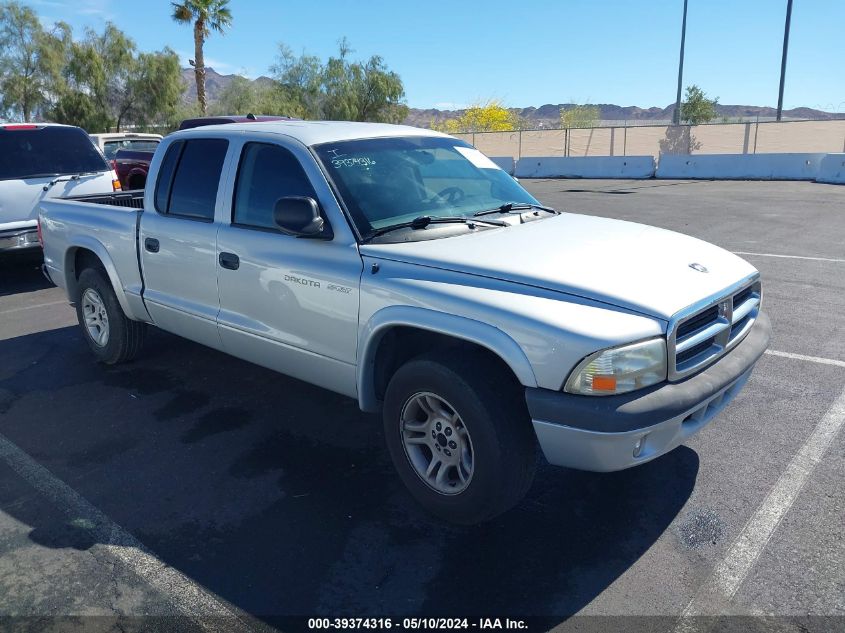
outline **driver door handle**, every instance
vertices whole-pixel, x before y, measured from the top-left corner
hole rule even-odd
[[[236,254],[227,252],[221,252],[219,255],[219,262],[222,267],[231,270],[237,270],[239,267],[239,258]]]

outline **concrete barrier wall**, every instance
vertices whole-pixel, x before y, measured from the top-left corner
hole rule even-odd
[[[802,180],[815,180],[819,172],[820,165],[826,154],[820,153],[786,153],[782,154],[756,154],[684,155],[660,155],[656,173],[657,178],[674,179]]]
[[[594,157],[537,157],[523,158],[517,161],[514,174],[518,177],[525,178],[552,178],[556,177],[577,178],[650,178],[655,176],[655,162],[652,156],[612,156]]]
[[[515,161],[513,157],[509,156],[490,156],[490,160],[494,163],[501,169],[510,175],[513,176],[515,172]]]
[[[824,183],[845,184],[845,153],[835,153],[833,154],[828,154],[822,159],[816,181]]]

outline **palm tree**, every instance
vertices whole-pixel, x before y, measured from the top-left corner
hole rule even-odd
[[[222,34],[225,28],[230,26],[232,21],[232,15],[228,6],[228,0],[184,0],[180,3],[172,2],[173,11],[172,18],[176,21],[183,24],[193,24],[195,51],[195,59],[189,61],[195,70],[195,76],[197,91],[197,95],[202,114],[205,115],[207,110],[205,87],[204,43],[212,30]]]

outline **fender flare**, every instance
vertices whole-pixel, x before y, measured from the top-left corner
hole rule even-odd
[[[356,379],[360,409],[366,412],[377,412],[381,407],[375,391],[374,366],[378,348],[384,335],[393,327],[411,327],[441,334],[480,345],[500,357],[512,371],[523,386],[536,388],[537,382],[531,364],[521,347],[507,334],[494,326],[469,318],[416,306],[390,306],[377,311],[359,331],[359,360]]]
[[[104,268],[120,305],[127,317],[131,319],[137,319],[129,305],[124,288],[121,283],[115,266],[106,248],[97,240],[89,236],[77,235],[71,240],[65,253],[64,270],[66,285],[68,289],[76,289],[77,285],[76,273],[74,265],[77,250],[84,249],[93,252],[100,261]]]

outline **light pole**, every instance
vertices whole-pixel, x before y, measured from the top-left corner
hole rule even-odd
[[[673,123],[676,125],[680,123],[680,115],[683,73],[686,23],[687,19],[687,8],[688,0],[684,0],[681,38],[678,76],[677,93],[675,108],[673,114]]]
[[[776,120],[780,121],[782,117],[784,87],[789,35],[790,30],[791,16],[793,0],[787,0],[787,9],[785,23],[783,45],[782,60],[780,76],[779,93]]]

